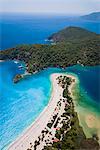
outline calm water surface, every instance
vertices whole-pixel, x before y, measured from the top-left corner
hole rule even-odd
[[[99,29],[100,22],[85,21],[80,19],[74,18],[73,19],[66,16],[56,16],[52,15],[52,16],[41,15],[23,14],[0,14],[0,31],[1,37],[0,41],[1,41],[0,45],[0,49],[2,50],[4,49],[13,47],[17,45],[24,44],[43,43],[49,43],[44,40],[52,34],[66,27],[71,26],[75,26],[82,27],[91,31],[98,33],[100,33],[100,27]]]
[[[53,73],[62,72],[69,72],[78,76],[80,80],[80,84],[81,86],[88,94],[97,105],[97,112],[98,110],[98,106],[100,98],[99,91],[98,92],[100,77],[99,79],[98,73],[100,70],[100,66],[94,67],[82,67],[78,65],[72,67],[68,67],[66,70],[62,70],[57,68],[50,68],[39,73],[35,75],[33,75],[23,80],[17,84],[14,84],[12,81],[13,77],[18,73],[22,73],[25,71],[23,70],[19,70],[18,66],[20,66],[20,61],[18,64],[14,64],[16,63],[8,61],[10,62],[6,62],[0,63],[0,73],[2,73],[0,77],[0,129],[0,149],[1,149],[7,145],[12,141],[29,125],[33,122],[33,121],[40,113],[48,103],[51,91],[50,75]],[[92,72],[92,77],[91,75]]]
[[[97,112],[99,111],[100,97],[99,91],[100,87],[100,79],[99,75],[100,71],[100,66],[90,67],[82,67],[78,65],[72,67],[68,67],[65,71],[57,68],[49,68],[25,79],[16,84],[13,83],[13,78],[16,74],[20,73],[24,73],[25,70],[19,70],[20,62],[17,64],[13,62],[9,61],[0,63],[0,150],[5,148],[10,143],[27,128],[42,111],[45,107],[48,104],[51,92],[51,87],[50,76],[52,73],[63,72],[68,72],[74,74],[79,77],[80,83],[80,88],[84,89],[84,93],[90,97],[91,101],[91,107],[94,107]],[[52,16],[24,15],[12,14],[14,15],[7,14],[3,14],[3,16],[0,16],[0,33],[2,38],[0,40],[1,41],[0,45],[0,49],[4,49],[12,47],[21,44],[44,43],[48,43],[44,40],[53,33],[65,27],[70,26],[77,26],[82,27],[91,31],[98,33],[100,33],[99,28],[99,22],[95,22],[85,21],[78,19],[69,19],[69,17],[61,16]],[[84,102],[88,104],[88,101]]]

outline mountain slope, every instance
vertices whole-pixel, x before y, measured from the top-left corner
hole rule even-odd
[[[34,71],[39,71],[45,68],[50,67],[58,67],[65,68],[65,67],[74,65],[78,63],[85,65],[93,66],[94,65],[100,65],[100,39],[100,35],[98,35],[96,34],[83,29],[74,27],[69,27],[71,28],[67,28],[57,33],[53,36],[50,36],[56,41],[61,41],[56,44],[52,45],[39,44],[29,45],[23,45],[13,48],[4,51],[0,51],[0,59],[8,60],[9,59],[17,59],[23,61],[27,64],[28,68],[27,71],[31,73],[36,72]]]
[[[88,15],[81,16],[82,19],[94,21],[100,21],[100,12],[96,12],[92,13]]]
[[[68,27],[64,29],[56,33],[55,33],[48,38],[49,40],[53,40],[55,42],[60,42],[69,41],[73,41],[74,40],[75,41],[87,39],[96,38],[98,35],[95,33],[89,31],[85,29],[78,27]]]

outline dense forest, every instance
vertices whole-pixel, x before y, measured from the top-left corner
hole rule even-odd
[[[77,27],[69,27],[57,33],[52,35],[52,36],[48,38],[51,39],[51,37],[54,41],[54,42],[48,45],[43,44],[25,45],[21,45],[14,48],[11,48],[7,50],[1,51],[0,52],[0,59],[7,60],[12,59],[16,59],[24,61],[27,65],[27,71],[31,73],[33,73],[42,69],[49,67],[60,67],[64,68],[68,66],[77,64],[78,63],[85,65],[89,65],[91,66],[100,64],[100,52],[99,54],[100,48],[100,35],[93,33],[81,28]],[[58,39],[59,36],[59,41]]]
[[[100,35],[97,34],[93,32],[91,32],[85,29],[78,27],[74,27],[70,26],[72,27],[68,27],[58,32],[53,34],[47,39],[52,40],[55,42],[65,42],[63,41],[68,42],[68,41],[71,42],[75,42],[73,43],[78,42],[82,42],[83,41],[95,39],[99,37],[100,39]]]
[[[20,60],[25,62],[27,67],[27,71],[30,73],[34,73],[35,71],[39,71],[48,67],[58,67],[65,68],[68,66],[74,65],[78,63],[84,65],[92,66],[96,65],[100,65],[100,35],[93,33],[81,28],[75,27],[70,27],[62,30],[52,35],[48,38],[49,40],[53,41],[52,43],[47,45],[45,44],[24,45],[22,45],[2,51],[0,51],[0,60],[16,60],[14,59]],[[98,150],[99,145],[98,145],[97,141],[92,138],[93,139],[86,139],[81,127],[79,127],[79,123],[78,120],[77,115],[74,111],[74,107],[72,104],[72,109],[70,109],[66,110],[66,114],[67,112],[72,110],[71,115],[75,115],[72,119],[72,129],[64,136],[62,141],[61,142],[57,144],[53,143],[52,147],[45,147],[46,150],[56,150],[61,149],[62,146],[62,150],[66,150],[66,146],[70,149],[81,149],[79,150],[87,149],[89,150],[88,147],[93,147],[93,150]],[[65,90],[64,97],[66,96],[66,91]],[[20,77],[18,74],[18,78],[20,81]],[[77,142],[81,140],[81,144]],[[59,133],[57,133],[57,136],[59,136]],[[74,126],[73,124],[74,121]]]

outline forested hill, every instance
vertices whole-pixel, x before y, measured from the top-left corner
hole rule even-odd
[[[96,12],[92,13],[88,15],[81,16],[82,19],[94,21],[100,21],[100,12]]]
[[[49,40],[53,40],[54,42],[58,42],[71,41],[76,42],[82,40],[86,40],[91,39],[98,38],[98,36],[99,36],[100,39],[100,35],[99,35],[96,34],[96,33],[88,31],[88,30],[78,27],[69,27],[67,28],[66,28],[56,33],[55,33],[48,38]]]
[[[59,36],[60,41],[63,41],[56,44],[50,45],[37,44],[35,45],[23,45],[3,51],[0,52],[0,59],[6,59],[4,60],[11,59],[16,59],[24,61],[26,63],[27,63],[28,68],[28,72],[30,72],[32,73],[36,71],[40,71],[42,69],[49,67],[60,67],[64,68],[68,66],[77,64],[78,63],[85,65],[93,66],[94,65],[100,65],[100,35],[98,35],[96,34],[83,29],[74,27],[69,27],[71,28],[67,28],[57,33],[55,37]]]

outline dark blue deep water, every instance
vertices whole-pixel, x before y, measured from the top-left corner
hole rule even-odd
[[[71,26],[75,26],[82,27],[91,31],[98,33],[100,33],[99,24],[100,22],[97,22],[85,21],[74,17],[73,19],[67,16],[53,16],[47,15],[49,16],[44,15],[44,16],[39,15],[25,14],[4,14],[0,15],[0,29],[1,27],[0,36],[0,41],[1,41],[0,45],[0,49],[4,49],[13,47],[20,44],[24,44],[43,43],[48,43],[44,40],[53,33],[58,31],[66,27]]]
[[[91,106],[95,107],[96,111],[100,111],[98,107],[100,103],[100,91],[99,93],[100,87],[100,66],[88,67],[83,67],[79,65],[69,67],[64,70],[57,68],[49,68],[46,70],[42,71],[23,80],[16,84],[13,83],[13,79],[16,74],[20,73],[24,73],[25,70],[19,70],[20,62],[16,63],[11,61],[1,62],[0,65],[0,150],[5,148],[10,143],[28,127],[34,120],[43,110],[47,104],[48,104],[51,92],[51,88],[50,75],[53,73],[62,72],[66,73],[71,73],[77,76],[80,82],[80,86],[84,91],[91,99]],[[1,41],[0,45],[0,49],[4,49],[12,47],[21,44],[44,43],[48,43],[44,40],[53,33],[67,26],[77,26],[82,27],[91,31],[98,33],[100,33],[99,28],[99,22],[95,22],[85,21],[78,19],[70,19],[69,17],[61,16],[50,16],[28,15],[12,14],[14,15],[7,14],[3,14],[0,18],[0,27],[1,25],[0,32],[0,41]]]
[[[89,94],[90,97],[98,103],[96,104],[100,104],[100,66],[91,67],[87,66],[89,67],[82,67],[79,65],[77,65],[73,67],[69,67],[68,71],[77,74],[81,82],[81,86],[83,86],[85,90],[86,93]]]

